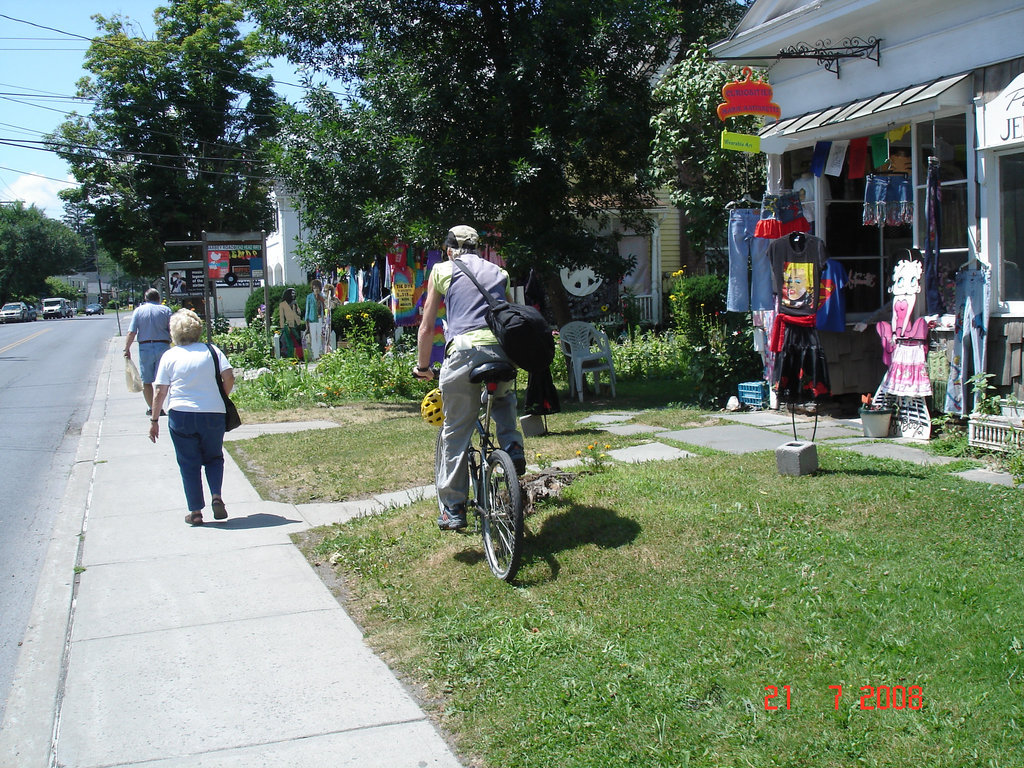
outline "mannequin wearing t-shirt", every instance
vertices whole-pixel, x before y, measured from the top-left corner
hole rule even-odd
[[[770,242],[768,253],[772,266],[773,290],[777,297],[778,311],[772,333],[771,348],[777,355],[774,373],[776,389],[780,403],[802,403],[826,396],[831,392],[826,361],[815,327],[816,315],[819,307],[821,274],[828,257],[822,239],[800,232],[794,232]]]

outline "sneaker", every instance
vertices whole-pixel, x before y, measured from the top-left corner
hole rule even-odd
[[[445,508],[440,514],[437,522],[440,530],[460,530],[467,527],[468,523],[465,505],[460,504],[453,508]]]
[[[526,471],[526,463],[523,445],[516,443],[512,443],[506,450],[506,452],[512,460],[517,473],[522,476]]]

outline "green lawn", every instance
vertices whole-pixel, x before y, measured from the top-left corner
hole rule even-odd
[[[527,553],[515,587],[493,579],[483,559],[478,532],[441,534],[435,527],[436,506],[430,501],[306,535],[301,544],[312,560],[333,564],[344,585],[346,606],[362,625],[368,642],[419,692],[468,764],[507,768],[534,766],[1021,766],[1024,747],[1024,546],[1022,542],[1022,491],[967,482],[949,474],[955,467],[922,467],[819,446],[820,472],[808,477],[780,477],[771,451],[740,456],[717,454],[664,463],[613,465],[585,475],[528,519]],[[547,451],[556,459],[607,438],[577,423],[587,412],[639,407],[622,398],[580,408],[573,404],[549,422],[556,434],[527,444],[527,455]],[[396,425],[347,441],[334,461],[343,468],[351,450],[372,451],[383,461],[400,445],[417,444],[411,463],[430,467],[432,430],[417,434],[411,425]],[[699,412],[669,406],[636,419],[670,427],[702,424]],[[777,686],[779,710],[766,711],[766,686]],[[862,709],[863,686],[872,686],[876,709]],[[902,708],[876,708],[881,686],[882,699]]]

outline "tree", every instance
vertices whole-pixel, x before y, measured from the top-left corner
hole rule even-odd
[[[746,192],[763,190],[764,157],[722,149],[720,139],[723,128],[740,133],[756,133],[759,121],[753,116],[732,117],[727,127],[717,116],[717,106],[722,102],[722,87],[738,76],[739,70],[713,61],[703,39],[691,47],[685,59],[670,69],[654,91],[660,110],[653,120],[655,135],[651,157],[656,178],[669,190],[671,199],[682,211],[688,248],[684,247],[684,264],[692,268],[691,273],[703,271],[706,253],[710,245],[723,239],[726,223],[722,215],[726,204]]]
[[[315,92],[284,130],[278,165],[299,197],[323,262],[346,263],[371,247],[379,253],[394,235],[416,244],[438,243],[449,226],[461,222],[495,228],[512,271],[523,275],[532,267],[556,285],[558,267],[588,265],[615,279],[626,267],[605,235],[614,217],[642,231],[649,223],[644,211],[652,201],[648,160],[652,131],[651,77],[669,55],[678,17],[671,0],[531,0],[433,4],[410,0],[341,0],[327,4],[313,0],[262,0],[249,3],[252,11],[293,60],[341,79],[351,94],[342,100],[324,88]]]
[[[261,150],[262,143],[277,131],[276,103],[269,77],[258,76],[261,46],[255,33],[242,37],[238,28],[243,12],[234,0],[174,0],[154,12],[156,31],[153,41],[132,36],[128,18],[93,16],[101,33],[90,45],[84,64],[90,75],[78,83],[78,95],[94,102],[89,116],[73,115],[48,137],[51,148],[68,162],[82,189],[74,201],[88,217],[100,242],[130,275],[151,275],[161,273],[166,240],[200,240],[202,231],[248,231],[271,228],[270,184]]]
[[[21,202],[0,206],[0,304],[12,297],[37,296],[45,291],[47,277],[70,271],[87,257],[87,249],[83,241],[64,224],[48,218],[34,206],[26,208]]]

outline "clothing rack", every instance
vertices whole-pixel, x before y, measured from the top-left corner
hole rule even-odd
[[[761,201],[755,200],[749,193],[745,193],[742,197],[737,200],[731,201],[725,205],[725,209],[730,210],[735,207],[745,206],[747,204],[753,204],[760,207]]]
[[[795,414],[796,412],[794,403],[788,403],[788,409],[791,415],[792,427],[794,440],[799,440],[795,419]],[[818,416],[817,403],[815,406],[814,424],[810,441],[813,443],[815,438],[818,424]]]

